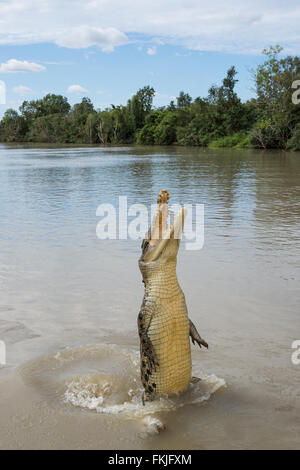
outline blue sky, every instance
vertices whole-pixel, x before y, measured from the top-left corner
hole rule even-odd
[[[236,65],[239,81],[237,90],[243,101],[254,95],[250,70],[263,60],[261,49],[278,43],[284,46],[287,53],[296,54],[299,50],[300,4],[293,0],[283,3],[276,0],[247,1],[227,0],[225,12],[223,1],[216,0],[211,6],[202,0],[151,0],[89,0],[84,2],[75,0],[0,0],[0,78],[6,85],[6,104],[0,104],[0,116],[9,107],[18,108],[24,99],[36,99],[50,92],[66,95],[71,104],[80,101],[83,96],[89,96],[97,108],[104,108],[112,104],[125,104],[128,98],[142,86],[151,85],[156,89],[155,106],[165,105],[183,90],[193,97],[205,96],[210,84],[219,84],[230,66]]]

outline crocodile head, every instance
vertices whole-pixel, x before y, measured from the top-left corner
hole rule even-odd
[[[169,212],[167,202],[169,198],[169,194],[166,190],[162,190],[159,194],[158,201],[158,210],[146,237],[143,241],[142,246],[142,255],[140,260],[143,264],[159,262],[159,264],[166,262],[172,258],[176,260],[181,238],[184,222],[186,215],[186,208],[182,207],[174,217],[173,223],[168,228],[167,221]]]

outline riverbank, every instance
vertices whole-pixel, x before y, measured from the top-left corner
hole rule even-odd
[[[65,143],[41,142],[43,143],[22,141],[18,142],[0,142],[0,144],[4,145],[8,148],[78,148],[97,148],[101,149],[120,148],[135,148],[137,152],[144,152],[146,148],[150,152],[154,149],[162,151],[166,149],[172,153],[172,150],[185,153],[191,151],[204,151],[211,149],[216,151],[220,150],[220,151],[228,149],[235,150],[252,150],[258,153],[285,153],[298,154],[300,150],[284,149],[259,149],[248,144],[247,138],[240,137],[236,138],[234,137],[223,138],[213,141],[208,145],[204,147],[198,146],[183,146],[176,143],[167,146],[165,145],[153,145],[131,144],[109,144]]]
[[[17,111],[13,109],[7,109],[0,123],[0,140],[6,142],[67,143],[165,145],[175,144],[184,146],[207,147],[226,147],[300,150],[300,105],[296,78],[299,74],[299,57],[290,55],[281,59],[282,47],[276,46],[263,51],[265,62],[257,67],[253,74],[256,96],[243,103],[235,91],[238,73],[234,66],[228,69],[226,75],[219,86],[213,85],[209,88],[207,96],[193,98],[187,93],[181,91],[178,97],[165,106],[154,108],[152,102],[157,93],[152,86],[144,86],[129,98],[126,105],[112,105],[104,109],[96,109],[90,99],[85,96],[80,102],[71,106],[66,97],[50,93],[38,100],[24,101]]]

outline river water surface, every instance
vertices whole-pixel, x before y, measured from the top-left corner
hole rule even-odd
[[[215,449],[300,448],[300,366],[292,363],[292,343],[300,337],[300,153],[155,147],[73,148],[39,147],[0,145],[0,340],[6,344],[6,365],[0,366],[0,448]],[[209,345],[208,351],[192,346],[193,374],[203,378],[184,395],[142,406],[136,321],[143,294],[143,288],[137,262],[140,255],[140,240],[100,240],[96,237],[97,207],[102,202],[117,204],[119,195],[128,195],[128,203],[154,204],[161,188],[167,188],[171,194],[171,202],[205,205],[205,243],[200,251],[188,251],[182,243],[178,256],[178,277],[186,297],[190,316]],[[163,432],[156,432],[163,424],[167,427]]]

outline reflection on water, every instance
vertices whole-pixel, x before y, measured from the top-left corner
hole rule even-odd
[[[178,259],[178,275],[186,297],[190,316],[211,347],[205,352],[193,348],[193,367],[225,379],[228,389],[214,397],[221,405],[216,409],[207,407],[207,411],[177,411],[172,420],[187,438],[186,445],[214,447],[216,438],[227,448],[239,444],[258,448],[255,435],[260,435],[259,444],[265,446],[277,439],[282,444],[282,426],[290,447],[296,448],[293,430],[299,430],[299,374],[291,362],[291,343],[300,336],[299,306],[300,302],[300,154],[269,151],[147,147],[83,148],[0,145],[0,337],[7,345],[7,370],[62,348],[91,344],[112,343],[134,349],[138,344],[136,320],[143,294],[143,289],[137,263],[140,252],[140,241],[98,240],[96,236],[96,209],[100,203],[117,203],[120,195],[128,196],[128,204],[141,203],[149,205],[155,202],[159,190],[166,188],[171,192],[171,203],[205,204],[205,244],[201,251],[186,251],[182,245]],[[82,370],[80,374],[95,377],[96,371]],[[82,390],[74,383],[72,399]],[[269,435],[267,425],[272,427],[272,440]],[[165,445],[179,445],[175,440]],[[204,437],[200,445],[196,436]]]
[[[299,227],[300,208],[299,187],[299,155],[280,152],[263,152],[231,150],[198,150],[194,149],[112,148],[103,149],[97,148],[33,149],[9,148],[2,146],[0,150],[1,186],[1,215],[3,223],[17,224],[20,232],[38,236],[43,229],[48,233],[48,224],[54,227],[59,225],[63,219],[66,224],[78,225],[78,221],[95,224],[93,209],[102,201],[115,202],[120,194],[128,195],[129,203],[140,202],[149,204],[155,201],[157,193],[161,187],[167,186],[171,193],[173,201],[183,201],[187,203],[205,203],[208,225],[214,225],[214,230],[234,225],[241,227],[253,227],[254,231],[270,227],[277,222],[279,232],[288,227],[291,233]],[[31,224],[35,221],[45,221],[47,227],[33,228]],[[270,240],[271,244],[280,238],[280,232],[279,237],[273,236]]]

